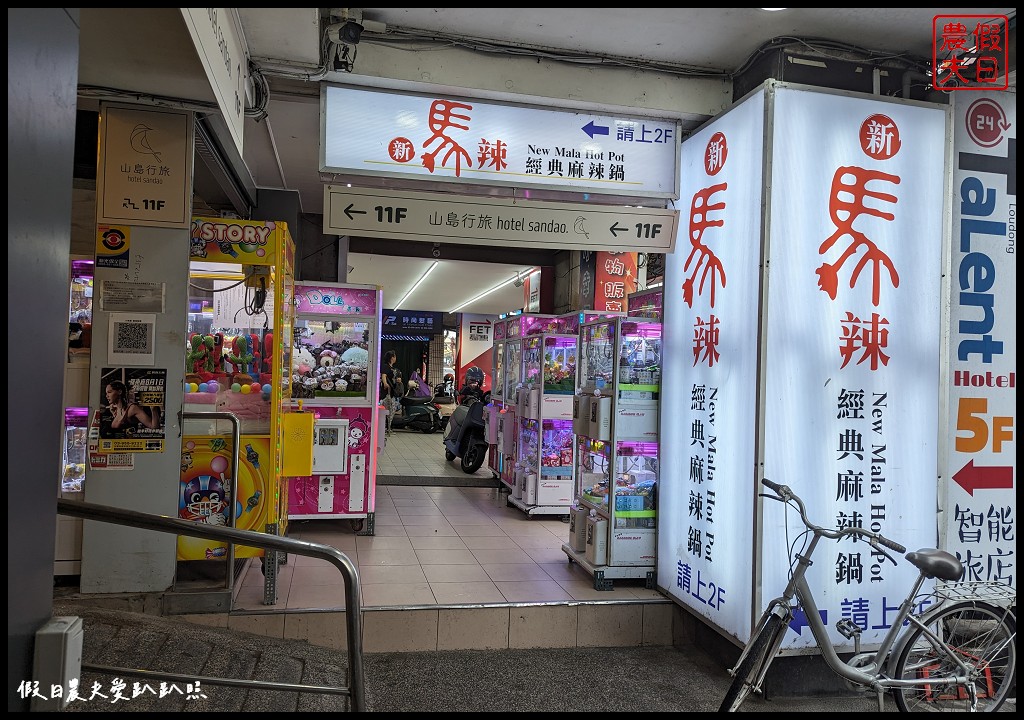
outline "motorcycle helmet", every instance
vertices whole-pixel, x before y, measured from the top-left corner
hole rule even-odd
[[[482,384],[484,379],[484,373],[478,366],[473,366],[468,368],[465,375],[465,379],[466,383],[475,382]]]

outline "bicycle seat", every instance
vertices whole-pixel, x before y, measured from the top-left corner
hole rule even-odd
[[[948,581],[952,581],[960,579],[964,571],[963,565],[957,557],[945,551],[931,548],[923,548],[905,555],[906,559],[912,564],[917,567],[929,578],[937,578]]]

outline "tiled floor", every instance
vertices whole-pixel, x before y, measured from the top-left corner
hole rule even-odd
[[[378,476],[431,477],[469,477],[461,470],[458,458],[451,462],[444,460],[443,431],[430,434],[409,430],[393,430],[391,436],[387,437],[384,451],[378,455]],[[475,478],[488,479],[494,477],[486,464],[471,475]],[[441,405],[442,414],[447,415],[454,409],[454,405]]]
[[[629,601],[665,599],[658,591],[646,589],[643,579],[616,580],[612,591],[595,591],[592,575],[569,561],[561,547],[568,539],[568,524],[553,516],[532,517],[506,504],[507,494],[492,488],[378,485],[374,536],[357,536],[349,520],[321,520],[291,521],[288,537],[328,544],[347,554],[358,566],[363,607],[421,607],[586,601]],[[279,569],[277,605],[263,605],[263,578],[259,559],[251,560],[236,593],[234,611],[257,610],[344,609],[342,573],[325,561],[292,555]],[[431,461],[409,466],[422,474],[428,467],[439,473],[446,469],[442,453],[436,447]],[[415,440],[439,446],[441,435],[422,435]]]

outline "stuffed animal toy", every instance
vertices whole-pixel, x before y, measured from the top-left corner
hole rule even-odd
[[[263,342],[262,367],[261,370],[261,382],[266,384],[271,382],[273,370],[274,346],[274,337],[273,332],[267,332],[264,337]]]
[[[320,366],[329,368],[335,365],[338,361],[338,354],[336,351],[325,349],[320,353],[319,364]]]
[[[233,364],[237,373],[247,374],[251,374],[255,357],[251,351],[250,346],[250,338],[246,335],[237,335],[232,342],[232,350],[234,351],[226,356],[227,360]]]
[[[190,339],[191,348],[186,354],[186,371],[198,374],[207,373],[212,375],[215,369],[214,355],[215,341],[211,335],[194,334]]]
[[[316,364],[316,360],[308,348],[302,344],[293,348],[292,361],[295,372],[302,376],[308,375]]]
[[[213,357],[215,368],[214,373],[223,373],[225,369],[224,366],[224,355],[225,351],[224,346],[224,334],[219,332],[213,335],[214,341]]]

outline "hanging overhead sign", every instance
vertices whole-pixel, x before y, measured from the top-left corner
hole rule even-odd
[[[123,226],[149,226],[171,228],[188,228],[191,218],[192,196],[192,165],[194,141],[194,121],[192,112],[137,105],[105,104],[101,104],[100,149],[97,171],[97,225],[120,226],[106,237],[108,251],[126,247]]]
[[[239,154],[243,151],[244,114],[246,103],[246,83],[249,75],[248,68],[249,57],[237,8],[180,8],[184,20],[217,101],[219,109]]]
[[[681,128],[678,121],[521,106],[461,98],[380,91],[324,84],[321,93],[321,172],[351,175],[367,174],[411,179],[522,187],[639,197],[679,198],[677,165]]]
[[[413,192],[352,188],[327,185],[325,189],[324,233],[398,239],[475,244],[501,243],[521,247],[558,247],[564,249],[659,252],[670,253],[674,248],[679,211],[621,206],[602,206]]]

